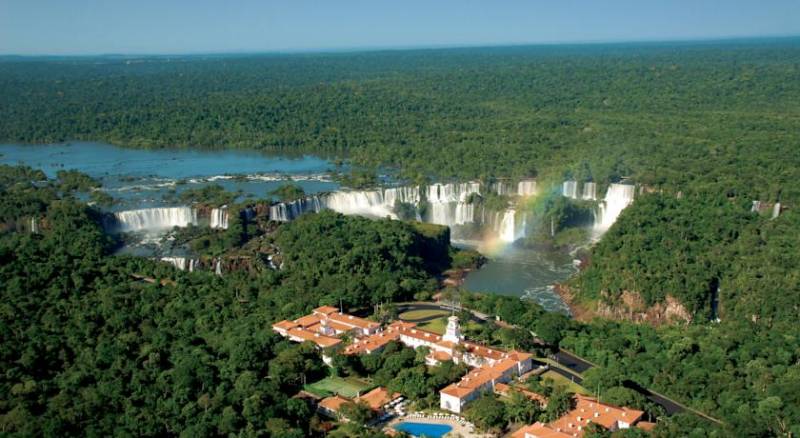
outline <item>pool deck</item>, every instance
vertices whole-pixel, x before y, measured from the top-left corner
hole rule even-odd
[[[392,420],[385,426],[389,428],[398,423],[405,422],[424,423],[450,425],[453,429],[444,437],[459,436],[466,438],[490,438],[495,437],[495,435],[476,432],[472,425],[463,426],[459,423],[453,420],[415,417],[409,416],[402,417],[397,417]]]

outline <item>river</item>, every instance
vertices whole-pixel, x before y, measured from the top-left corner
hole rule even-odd
[[[117,210],[166,206],[176,204],[171,195],[217,183],[232,192],[241,191],[242,197],[267,198],[269,192],[290,181],[300,186],[309,194],[336,190],[340,186],[329,179],[328,172],[335,168],[329,161],[310,156],[292,158],[265,154],[249,150],[145,149],[133,149],[92,142],[75,142],[70,143],[47,145],[20,145],[12,144],[0,145],[0,164],[23,164],[43,170],[49,177],[54,177],[57,171],[67,169],[79,170],[101,181],[105,190],[118,201],[112,209]]]
[[[42,170],[52,178],[59,169],[76,169],[101,181],[105,190],[116,199],[113,211],[180,205],[175,196],[186,190],[217,183],[227,190],[241,193],[240,198],[269,198],[269,192],[288,182],[299,185],[308,194],[337,191],[340,185],[331,180],[329,174],[336,167],[328,161],[314,156],[290,157],[270,155],[250,150],[158,149],[131,149],[95,142],[73,142],[53,145],[0,145],[0,164],[24,164]],[[515,247],[507,243],[499,250],[493,250],[486,265],[467,276],[464,286],[467,290],[515,296],[534,300],[550,311],[568,312],[566,305],[552,290],[552,284],[566,279],[575,272],[570,256],[563,254],[550,254]],[[134,248],[131,253],[143,255],[147,253]]]

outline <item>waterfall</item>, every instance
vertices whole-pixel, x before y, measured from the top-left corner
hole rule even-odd
[[[222,270],[221,259],[219,258],[217,258],[215,262],[215,274],[219,276],[222,276]]]
[[[587,200],[592,200],[592,201],[596,200],[596,183],[592,182],[587,182],[583,184],[582,199]]]
[[[398,187],[366,191],[340,191],[324,195],[310,197],[286,203],[279,203],[270,207],[270,218],[274,220],[284,222],[292,220],[305,213],[312,212],[318,212],[324,209],[330,209],[346,215],[358,215],[381,218],[388,217],[396,218],[394,207],[397,202],[411,204],[418,207],[420,200],[420,187],[410,186],[408,187]]]
[[[776,202],[773,207],[772,215],[772,219],[773,219],[777,218],[780,214],[781,210],[781,204],[778,202]]]
[[[358,215],[376,217],[380,218],[385,217],[396,217],[393,212],[394,202],[387,206],[383,191],[376,190],[374,191],[343,191],[332,193],[325,198],[325,206],[330,209],[346,215]]]
[[[172,256],[168,257],[163,257],[159,260],[170,264],[182,271],[186,271],[193,272],[195,268],[196,264],[196,260],[185,257],[177,257]]]
[[[535,180],[522,180],[518,182],[517,191],[517,195],[522,197],[526,197],[535,195],[537,191],[537,186]]]
[[[346,215],[360,215],[374,217],[387,217],[396,218],[395,207],[399,202],[419,207],[424,198],[427,202],[428,210],[425,218],[421,218],[426,222],[453,227],[477,222],[493,231],[501,240],[511,242],[521,237],[525,232],[527,220],[524,214],[517,218],[516,210],[510,209],[498,212],[489,212],[482,208],[476,209],[476,204],[469,201],[470,195],[482,193],[480,182],[468,182],[464,183],[436,183],[426,187],[408,186],[362,191],[341,191],[297,200],[292,202],[275,204],[270,207],[270,219],[283,222],[290,221],[307,212],[318,212],[324,209],[330,209]],[[503,195],[531,196],[537,191],[536,180],[523,180],[514,185],[502,182],[495,183],[491,186],[491,190]]]
[[[474,222],[474,206],[466,201],[470,194],[480,194],[480,183],[474,182],[469,183],[447,184],[434,184],[427,187],[427,199],[430,205],[430,215],[428,222],[436,224],[450,226],[459,225]]]
[[[761,208],[761,201],[755,200],[753,202],[752,200],[752,205],[751,212],[760,212]]]
[[[286,203],[279,203],[271,206],[269,215],[270,219],[281,222],[285,222],[290,221],[305,213],[312,212],[320,212],[325,206],[318,196],[314,196],[309,198],[304,198],[294,201]]]
[[[31,233],[36,234],[39,232],[38,225],[38,223],[36,217],[31,217],[30,224],[30,229]]]
[[[503,216],[498,233],[500,240],[507,242],[513,242],[517,239],[516,230],[516,223],[515,221],[516,213],[514,209],[507,209],[503,214]]]
[[[577,181],[564,181],[562,185],[562,192],[563,196],[574,199],[577,199]]]
[[[491,188],[493,192],[497,194],[503,196],[514,195],[518,194],[512,189],[512,185],[506,182],[499,181],[492,184]]]
[[[211,210],[210,223],[210,228],[219,229],[228,229],[228,215],[227,206],[223,206],[219,208],[214,208]]]
[[[604,199],[600,204],[594,227],[596,233],[601,234],[608,230],[615,221],[619,215],[629,204],[633,202],[635,190],[635,186],[623,184],[611,184]]]
[[[197,216],[196,211],[189,207],[166,207],[164,208],[151,208],[123,211],[114,214],[116,221],[115,227],[117,231],[125,232],[147,230],[158,230],[169,229],[173,227],[183,227],[197,223]]]
[[[420,190],[418,186],[409,186],[405,187],[386,188],[383,193],[384,199],[384,203],[391,208],[398,202],[403,203],[418,205],[420,201]]]
[[[469,182],[467,183],[455,183],[441,184],[439,183],[433,184],[427,187],[427,200],[431,203],[448,203],[452,202],[465,201],[470,194],[480,194],[480,182]]]
[[[520,180],[515,186],[508,182],[498,181],[490,185],[490,189],[492,192],[502,196],[514,196],[527,197],[536,194],[536,181],[532,179],[525,180]]]

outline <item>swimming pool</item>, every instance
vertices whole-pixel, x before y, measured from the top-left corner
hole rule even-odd
[[[397,430],[410,434],[416,437],[440,438],[452,430],[452,426],[441,424],[424,423],[410,422],[402,422],[392,426]]]

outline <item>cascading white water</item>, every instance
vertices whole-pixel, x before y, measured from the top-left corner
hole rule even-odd
[[[228,214],[227,205],[219,208],[214,208],[211,210],[210,223],[210,227],[216,229],[228,229]]]
[[[327,196],[324,201],[325,206],[330,209],[346,215],[358,215],[376,217],[396,217],[393,212],[394,202],[387,206],[383,191],[376,190],[374,191],[342,191],[333,193]]]
[[[781,204],[778,202],[776,202],[773,207],[772,215],[772,219],[773,219],[777,218],[780,214],[781,210]]]
[[[585,182],[583,185],[582,196],[581,198],[585,200],[592,200],[592,201],[596,200],[596,182]]]
[[[187,271],[187,267],[190,272],[194,269],[194,259],[189,259],[185,257],[163,257],[159,260],[170,264],[182,271]]]
[[[562,192],[563,196],[574,199],[577,199],[577,181],[564,181],[562,185]]]
[[[35,234],[39,232],[38,225],[38,223],[36,217],[31,217],[30,224],[31,233]]]
[[[148,230],[159,230],[168,229],[174,227],[185,227],[191,224],[197,224],[197,216],[196,211],[189,207],[168,207],[164,208],[152,208],[123,211],[114,214],[116,221],[115,228],[119,231],[126,232]]]
[[[222,268],[221,259],[219,258],[217,258],[215,264],[215,274],[219,276],[222,276]]]
[[[751,212],[760,212],[761,208],[761,201],[755,200],[753,202],[752,200],[752,205]]]
[[[466,201],[471,194],[480,194],[480,183],[476,182],[468,182],[470,183],[448,184],[434,184],[427,187],[427,197],[430,207],[430,214],[427,221],[431,223],[450,226],[459,225],[474,222],[474,206]]]
[[[624,209],[634,201],[635,186],[624,184],[610,184],[604,200],[600,203],[598,213],[595,221],[594,230],[597,235],[602,234],[610,228]]]
[[[427,200],[431,203],[448,203],[452,202],[465,201],[470,194],[480,194],[480,182],[468,182],[466,183],[455,183],[441,184],[439,183],[433,184],[427,187]]]
[[[420,201],[420,190],[418,186],[408,186],[404,187],[400,187],[388,188],[383,191],[384,203],[388,206],[393,207],[397,202],[415,205],[418,205]]]
[[[488,212],[483,208],[476,210],[476,203],[468,202],[471,194],[481,194],[481,184],[477,182],[433,184],[425,188],[424,193],[427,201],[428,211],[425,218],[418,218],[427,222],[452,227],[476,222],[488,227],[503,240],[511,242],[523,236],[526,228],[524,214],[521,228],[515,219],[516,213],[513,209],[499,212]],[[421,202],[423,190],[416,186],[407,186],[365,191],[341,191],[325,195],[315,196],[287,203],[279,203],[270,207],[270,218],[277,221],[289,221],[307,212],[318,212],[324,209],[330,209],[344,214],[396,218],[395,207],[399,202],[419,207]],[[489,189],[499,194],[515,195],[524,197],[536,194],[537,188],[535,180],[522,180],[517,183],[516,187],[507,183],[494,183]]]
[[[418,207],[420,200],[419,187],[397,187],[380,190],[364,191],[341,191],[319,196],[315,196],[286,203],[279,203],[270,207],[270,217],[274,220],[284,222],[292,220],[305,213],[312,212],[318,212],[324,209],[330,209],[346,215],[360,215],[374,217],[389,217],[396,218],[394,207],[397,202],[411,204]]]
[[[271,206],[269,215],[270,219],[281,222],[287,222],[292,220],[305,213],[321,211],[325,207],[322,201],[317,195],[309,198],[304,198],[294,201],[286,203],[279,203]]]
[[[516,211],[513,209],[508,209],[503,213],[503,217],[500,223],[500,228],[498,232],[498,235],[501,240],[505,242],[513,242],[517,239],[516,228]]]
[[[510,183],[499,181],[491,185],[491,190],[495,193],[502,196],[516,195],[517,194],[514,190]]]
[[[523,197],[527,197],[535,195],[537,192],[537,186],[535,180],[522,180],[518,182],[517,191],[517,195]]]

